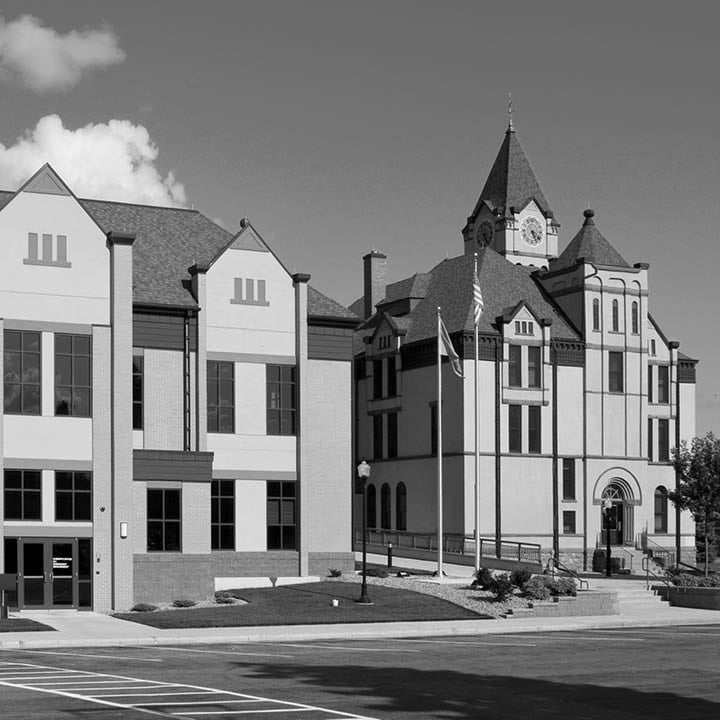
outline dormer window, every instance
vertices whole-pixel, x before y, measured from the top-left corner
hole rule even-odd
[[[532,336],[534,333],[534,323],[531,321],[523,321],[515,320],[515,333],[518,335],[528,335]]]
[[[266,281],[262,279],[240,278],[234,278],[234,297],[230,299],[231,304],[266,306],[270,304],[266,299]]]

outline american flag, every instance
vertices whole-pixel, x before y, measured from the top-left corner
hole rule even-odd
[[[484,305],[479,280],[477,270],[477,254],[475,257],[475,263],[473,277],[473,299],[474,321],[476,327],[479,323],[481,315],[484,309]]]

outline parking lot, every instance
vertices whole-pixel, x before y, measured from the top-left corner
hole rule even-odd
[[[566,718],[607,720],[717,717],[720,712],[720,627],[689,627],[439,638],[246,644],[181,647],[87,648],[0,651],[0,694],[3,716],[15,720],[79,718],[96,719],[139,718],[149,715],[179,718],[293,718],[318,720],[331,717],[392,719],[423,718],[523,719]]]

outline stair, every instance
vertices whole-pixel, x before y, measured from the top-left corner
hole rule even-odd
[[[616,593],[621,614],[626,615],[641,616],[654,613],[660,608],[665,608],[669,606],[651,589],[646,589],[646,580],[636,579],[626,576],[626,579],[619,579],[600,577],[594,577],[589,580],[591,590]]]

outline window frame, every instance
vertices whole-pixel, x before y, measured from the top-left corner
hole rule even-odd
[[[170,488],[146,488],[146,523],[147,531],[146,542],[147,552],[171,552],[182,553],[182,489]],[[159,515],[155,516],[151,511],[151,495],[160,496],[162,509]],[[177,497],[177,517],[168,516],[168,501],[170,497]],[[168,529],[177,527],[177,547],[171,547],[172,543],[168,536]],[[154,531],[150,524],[159,526],[160,532],[160,547],[153,543]]]
[[[527,375],[529,388],[538,389],[542,387],[542,348],[539,346],[527,346],[528,360],[528,370]]]
[[[92,417],[93,393],[92,383],[93,371],[92,336],[79,334],[58,333],[54,334],[55,385],[55,416],[84,417]],[[70,358],[70,383],[58,383],[58,370],[61,358]],[[87,384],[79,382],[76,377],[77,361],[87,358],[88,368],[88,380]],[[87,391],[87,414],[75,410],[74,394]],[[62,339],[70,339],[70,352],[60,350],[58,346]],[[65,399],[61,398],[59,391],[62,387],[70,391],[70,403],[68,406]],[[81,352],[75,347],[82,342],[88,344],[88,353]],[[64,403],[67,405],[67,412],[59,412],[58,408]]]
[[[593,298],[592,307],[592,327],[593,331],[600,331],[600,316],[601,318],[600,309],[600,300],[597,298]]]
[[[4,506],[3,515],[4,521],[43,521],[42,494],[42,471],[35,469],[25,469],[5,468],[3,474],[3,494]],[[11,504],[8,497],[12,495],[19,495],[20,507],[19,516],[8,516],[8,509]],[[26,507],[27,501],[31,498],[36,499],[37,514],[28,514]],[[19,478],[20,482],[18,487],[9,486],[9,477],[16,474]],[[30,478],[37,481],[37,487],[29,487],[25,481]]]
[[[620,351],[608,351],[608,392],[613,393],[624,393],[624,353]]]
[[[389,483],[386,482],[381,485],[380,498],[381,530],[390,530],[392,521],[392,495]]]
[[[274,436],[296,436],[297,432],[297,369],[295,365],[279,365],[267,364],[266,368],[267,412],[267,435]],[[278,407],[273,407],[274,400],[272,396],[273,388],[276,388],[278,400]],[[277,372],[277,378],[273,377]]]
[[[575,510],[562,510],[563,531],[562,535],[577,535],[577,519]]]
[[[522,453],[522,406],[517,404],[508,404],[508,453]]]
[[[612,332],[620,332],[619,315],[619,302],[617,299],[613,299],[611,304],[612,320]]]
[[[657,402],[660,404],[670,404],[670,369],[668,365],[658,365],[658,395]]]
[[[512,387],[517,388],[522,387],[522,346],[518,344],[508,344],[508,387]]]
[[[668,496],[667,489],[663,486],[656,486],[654,493],[654,533],[659,534],[668,534]]]
[[[133,355],[132,376],[132,414],[133,430],[144,430],[144,355]]]
[[[298,550],[299,541],[297,510],[297,483],[293,481],[267,481],[266,494],[267,515],[266,516],[267,542],[266,546],[268,551],[289,550]],[[279,502],[278,522],[271,523],[271,503]],[[274,528],[279,528],[278,540],[271,542],[271,533]],[[292,508],[292,523],[286,520],[286,506]],[[286,539],[286,529],[292,528],[292,540],[290,540],[290,531]],[[274,489],[279,489],[279,493],[271,493]]]
[[[639,305],[637,301],[633,301],[631,307],[631,334],[635,335],[639,334]]]
[[[92,522],[92,502],[93,492],[92,471],[74,471],[56,470],[54,474],[55,485],[54,483],[55,522]],[[61,515],[58,511],[60,504],[59,495],[69,496],[72,510],[70,517]],[[58,488],[60,476],[69,476],[70,482],[70,488]],[[77,487],[78,483],[85,475],[88,482],[88,489]],[[77,511],[84,510],[86,500],[86,516],[78,517],[83,513]]]
[[[236,492],[234,480],[218,479],[211,479],[211,551],[218,551],[227,550],[234,551],[236,547],[235,531],[236,527]],[[232,510],[231,515],[232,521],[223,521],[223,505],[231,504]],[[231,532],[232,544],[223,544],[223,529],[231,526]],[[229,488],[231,492],[224,492]]]
[[[37,331],[30,331],[6,329],[3,335],[4,360],[3,364],[4,372],[4,413],[15,415],[30,415],[37,416],[42,414],[42,333]],[[37,360],[37,367],[38,379],[36,383],[25,380],[26,367],[26,361],[36,356]],[[8,382],[7,370],[10,365],[9,356],[16,356],[19,361],[19,374],[17,382]],[[26,389],[29,396],[31,388],[36,389],[37,397],[37,411],[25,410]],[[9,387],[18,387],[20,410],[8,409],[8,399],[11,395]],[[19,335],[19,348],[8,349],[10,335]],[[26,338],[34,337],[37,341],[37,350],[25,349]]]
[[[562,465],[563,480],[562,491],[562,497],[563,501],[576,501],[576,464],[574,458],[562,458]]]
[[[670,461],[670,426],[669,419],[665,418],[660,418],[658,421],[658,462],[665,463]]]
[[[539,405],[528,405],[528,454],[541,454],[542,450],[542,407]]]
[[[207,390],[207,432],[221,434],[235,434],[235,363],[231,361],[208,360],[206,380]],[[227,417],[221,420],[222,414],[226,416],[228,408],[230,412],[230,423],[227,422]],[[212,398],[216,398],[216,402],[212,402]],[[222,409],[226,413],[221,413]]]

